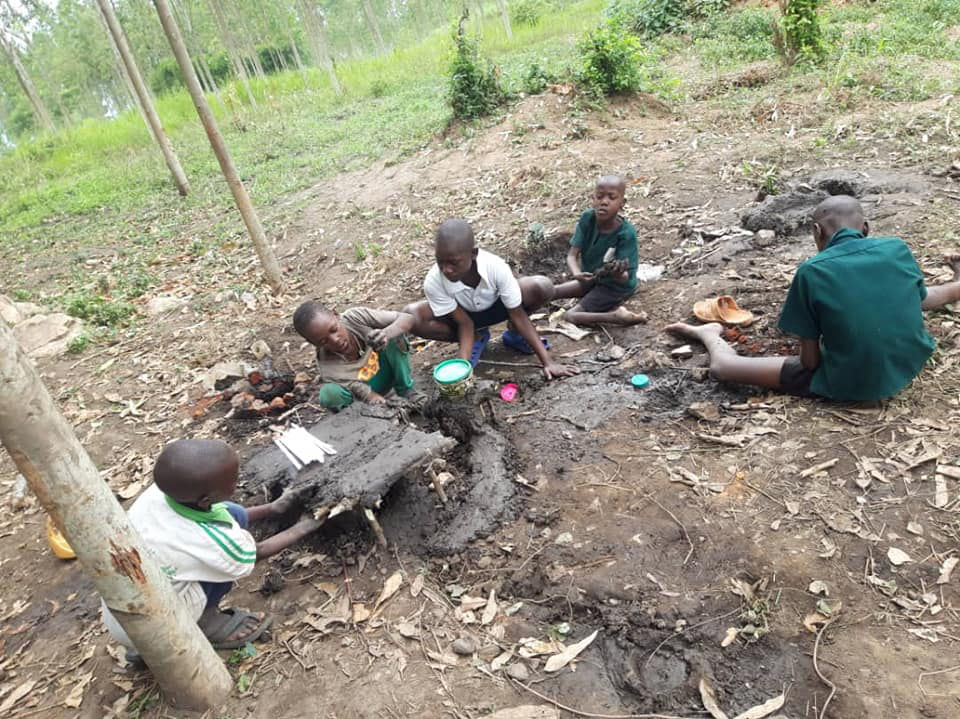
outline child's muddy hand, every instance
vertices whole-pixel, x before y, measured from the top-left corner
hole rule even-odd
[[[367,400],[369,403],[374,404],[381,405],[386,403],[387,399],[383,396],[375,392],[371,392]]]
[[[595,278],[594,273],[584,272],[573,275],[573,279],[578,281],[587,283],[592,282]]]
[[[376,329],[369,332],[367,338],[368,343],[377,351],[382,350],[383,348],[391,338],[385,329]]]
[[[580,373],[580,369],[576,366],[566,365],[552,362],[543,366],[543,372],[547,380],[573,376]]]
[[[304,489],[295,490],[289,489],[283,492],[280,497],[273,501],[271,505],[273,512],[276,516],[283,516],[296,506],[302,504],[304,500],[308,490]]]

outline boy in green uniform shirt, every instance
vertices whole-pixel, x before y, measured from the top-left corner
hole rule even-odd
[[[409,348],[404,335],[412,329],[414,318],[407,313],[356,307],[338,314],[313,300],[300,305],[293,316],[295,330],[317,349],[317,362],[321,384],[318,400],[322,407],[337,410],[349,406],[356,399],[373,403],[384,403],[390,391],[416,405],[425,399],[421,394],[412,392],[414,384],[409,361]]]
[[[709,354],[711,374],[717,379],[772,388],[800,396],[816,396],[845,401],[879,400],[892,397],[909,384],[925,365],[935,346],[925,328],[921,312],[960,300],[960,256],[947,257],[956,275],[951,283],[926,289],[923,275],[907,245],[898,238],[868,238],[869,227],[859,202],[853,197],[838,195],[825,199],[813,212],[813,238],[819,253],[798,266],[780,317],[778,328],[801,339],[799,357],[742,358],[724,341],[720,324],[693,326],[681,323],[670,325],[665,330],[703,342]]]
[[[578,297],[581,301],[565,314],[565,319],[575,324],[586,325],[602,324],[631,325],[646,321],[646,315],[631,312],[621,305],[636,292],[638,256],[636,231],[633,225],[619,214],[625,203],[626,182],[620,176],[603,176],[596,183],[593,199],[593,209],[585,211],[578,222],[567,258],[567,263],[573,280],[556,286],[555,299]]]

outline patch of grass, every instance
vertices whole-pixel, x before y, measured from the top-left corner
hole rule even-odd
[[[67,346],[67,351],[72,354],[80,354],[87,349],[91,342],[91,338],[85,334],[81,334],[70,341]]]
[[[365,261],[368,255],[367,249],[364,243],[357,241],[353,242],[354,255],[357,262],[361,262]]]
[[[772,41],[772,27],[773,13],[766,9],[753,7],[727,13],[717,14],[691,27],[691,33],[694,38],[694,48],[710,65],[729,66],[771,58],[776,54]]]
[[[63,304],[65,312],[70,315],[99,326],[110,327],[124,325],[136,311],[131,304],[122,300],[113,300],[98,294],[81,291],[66,295],[63,299]]]

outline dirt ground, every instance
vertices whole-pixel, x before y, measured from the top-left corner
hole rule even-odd
[[[492,342],[478,373],[490,393],[506,380],[521,385],[517,402],[468,406],[478,424],[505,438],[483,457],[504,456],[499,499],[471,490],[482,469],[461,455],[448,490],[457,512],[445,511],[417,474],[399,481],[380,511],[390,547],[381,550],[357,515],[341,516],[306,545],[263,564],[228,597],[231,604],[276,613],[279,626],[253,656],[230,656],[238,690],[214,717],[480,717],[509,707],[538,705],[549,711],[511,716],[707,717],[701,686],[711,686],[722,709],[731,717],[783,694],[782,717],[928,719],[960,716],[958,576],[948,577],[960,540],[956,420],[960,412],[960,326],[951,309],[927,317],[939,348],[926,371],[895,400],[871,408],[801,400],[719,385],[705,376],[706,355],[672,356],[678,342],[659,331],[667,322],[690,317],[694,300],[729,293],[760,319],[733,340],[744,353],[774,356],[794,349],[774,326],[795,265],[815,251],[807,231],[761,240],[739,229],[741,213],[757,202],[757,182],[743,167],[777,167],[781,181],[794,188],[824,169],[844,169],[876,180],[863,196],[874,234],[904,236],[933,284],[950,276],[939,258],[955,248],[959,186],[945,174],[960,146],[949,118],[958,101],[873,105],[848,113],[815,93],[768,91],[760,85],[720,98],[709,87],[680,113],[641,97],[587,114],[571,112],[571,96],[554,93],[524,99],[502,121],[465,139],[441,139],[411,158],[335,178],[289,200],[296,209],[277,246],[290,288],[277,298],[248,282],[256,267],[240,236],[216,255],[168,257],[158,291],[188,299],[185,309],[146,322],[133,338],[79,356],[40,363],[45,379],[113,489],[128,503],[148,480],[152,458],[164,443],[179,436],[223,436],[249,458],[268,445],[271,420],[229,418],[229,403],[204,403],[203,374],[221,360],[254,361],[250,346],[262,338],[279,366],[307,369],[310,356],[290,327],[291,312],[304,297],[319,297],[338,309],[356,305],[398,307],[415,297],[431,259],[431,229],[449,215],[470,219],[483,246],[512,259],[518,272],[562,276],[565,239],[588,202],[591,177],[615,170],[631,178],[627,214],[639,230],[641,262],[665,265],[663,277],[643,285],[629,306],[650,314],[647,326],[596,332],[579,341],[550,334],[556,354],[584,369],[578,378],[546,384],[531,361]],[[182,716],[159,699],[148,674],[126,668],[97,621],[98,600],[79,566],[54,559],[43,538],[44,515],[28,497],[22,507],[12,493],[14,470],[5,456],[2,473],[9,508],[0,522],[0,714],[10,717]],[[477,510],[494,520],[455,546],[430,545],[435,527]],[[435,344],[421,347],[414,360],[420,384],[429,388],[429,368],[452,350]],[[549,673],[548,657],[590,636],[594,639],[571,664]],[[280,422],[315,422],[321,414],[305,405]],[[91,259],[108,271],[118,248],[106,246]],[[628,379],[639,370],[651,375],[650,387],[635,392]],[[544,225],[546,240],[527,240],[533,223]],[[400,590],[377,603],[399,571]],[[23,271],[49,272],[51,255]]]

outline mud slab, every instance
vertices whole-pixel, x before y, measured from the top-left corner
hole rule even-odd
[[[454,441],[437,432],[425,433],[412,426],[398,423],[394,419],[368,412],[369,408],[358,403],[335,415],[330,415],[308,429],[313,435],[331,444],[338,451],[337,455],[327,457],[323,464],[313,464],[297,472],[279,449],[273,446],[253,456],[243,467],[241,485],[248,493],[268,497],[278,496],[285,488],[313,487],[312,496],[308,501],[310,507],[332,506],[344,499],[357,499],[362,506],[372,507],[387,493],[394,483],[432,453],[438,456],[454,445]]]

